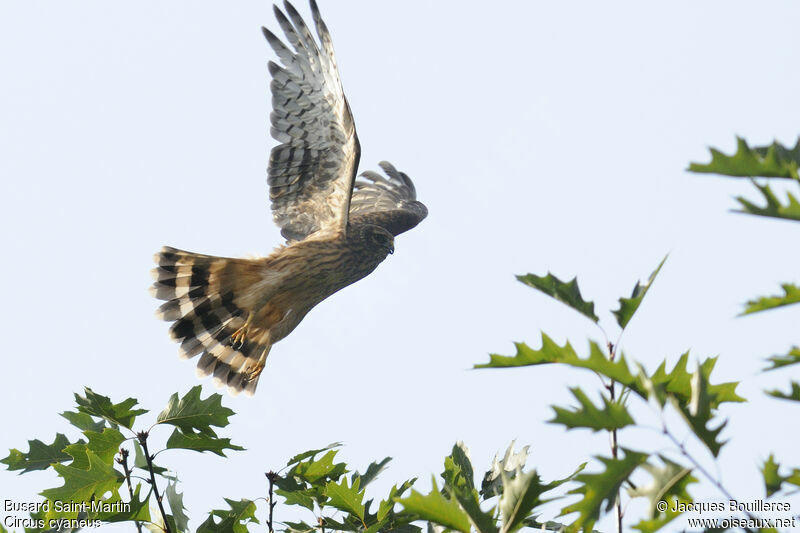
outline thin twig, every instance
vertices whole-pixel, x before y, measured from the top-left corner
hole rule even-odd
[[[269,506],[268,529],[269,533],[274,533],[273,524],[273,510],[276,503],[274,502],[273,491],[275,481],[278,479],[279,475],[272,471],[270,471],[265,474],[268,480],[269,484]]]
[[[621,498],[621,487],[617,492],[615,504],[615,515],[618,533],[622,533],[622,522],[623,514]],[[618,441],[617,428],[611,430],[611,450],[613,459],[618,459]],[[612,403],[616,400],[616,392],[615,388],[616,382],[612,379],[610,383],[605,386],[609,394],[609,398]],[[613,362],[615,358],[615,345],[608,341],[609,360]]]
[[[131,480],[131,471],[128,466],[128,457],[129,453],[127,449],[123,448],[120,448],[119,453],[121,457],[116,459],[116,462],[122,466],[126,480],[129,491],[131,502],[133,502],[134,497]],[[135,521],[138,533],[142,533],[141,521]]]
[[[735,499],[731,493],[725,488],[717,478],[713,476],[689,453],[684,444],[677,439],[668,429],[662,418],[662,431],[673,443],[684,457],[691,462],[695,469],[698,471],[720,490],[720,491],[729,501]],[[757,517],[746,510],[745,515],[751,520],[757,520]],[[754,531],[749,528],[742,528],[746,531]]]
[[[150,475],[150,482],[163,520],[166,533],[172,533],[162,501],[163,495],[160,495],[157,488],[154,471],[152,457],[149,453],[147,446],[147,442],[148,432],[142,431],[137,434],[138,441],[142,447],[148,467]]]

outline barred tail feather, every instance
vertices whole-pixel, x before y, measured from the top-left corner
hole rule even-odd
[[[260,374],[271,346],[269,329],[250,327],[246,336],[237,338],[237,332],[246,325],[254,303],[246,298],[256,284],[263,283],[264,259],[233,259],[198,254],[165,247],[153,257],[158,266],[152,272],[155,281],[150,292],[157,298],[165,301],[155,313],[159,318],[173,323],[169,331],[171,338],[181,343],[179,355],[188,359],[202,353],[196,369],[200,376],[213,375],[217,386],[226,386],[231,394],[235,395],[242,391],[251,396],[255,391]]]

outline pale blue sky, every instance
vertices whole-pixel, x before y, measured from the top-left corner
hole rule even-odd
[[[603,338],[584,318],[515,281],[512,274],[553,272],[564,279],[577,274],[585,297],[594,299],[604,327],[617,336],[610,309],[670,251],[669,260],[622,341],[626,355],[652,368],[665,357],[671,362],[689,348],[698,358],[718,354],[717,380],[745,380],[739,391],[752,401],[723,410],[731,419],[719,471],[736,496],[762,496],[758,464],[772,451],[797,466],[797,408],[765,397],[760,389],[787,385],[790,372],[761,376],[762,359],[796,344],[800,309],[735,319],[746,298],[776,291],[780,281],[798,281],[797,225],[731,214],[732,195],[750,192],[748,184],[685,173],[689,161],[707,161],[707,145],[732,150],[736,133],[759,145],[776,138],[792,145],[800,132],[800,74],[797,67],[799,4],[790,1],[740,2],[385,2],[320,0],[363,147],[362,170],[385,158],[412,177],[431,214],[418,228],[397,238],[396,251],[374,274],[316,307],[293,334],[273,348],[256,397],[223,400],[238,413],[225,434],[249,449],[228,459],[177,451],[162,455],[182,478],[193,529],[225,498],[263,496],[265,470],[280,468],[293,453],[339,440],[346,443],[341,456],[358,467],[390,454],[395,460],[375,488],[382,491],[396,481],[419,475],[423,489],[456,439],[466,441],[480,471],[512,439],[533,446],[530,462],[547,478],[563,476],[591,455],[608,453],[606,437],[549,426],[550,403],[569,404],[568,384],[596,389],[594,376],[566,369],[540,367],[509,371],[469,371],[490,352],[512,353],[514,339],[538,346],[539,330],[586,351],[586,337]],[[147,291],[152,254],[163,244],[226,257],[267,253],[282,241],[268,211],[265,171],[269,148],[268,47],[258,27],[278,28],[268,2],[54,2],[14,0],[0,3],[0,236],[2,243],[4,366],[0,452],[71,429],[59,415],[85,385],[119,400],[132,395],[157,414],[171,393],[195,386],[194,363],[180,361]],[[1,497],[23,500],[61,482],[47,472],[18,476],[0,471]],[[650,450],[668,447],[654,431],[623,430],[622,445]],[[695,493],[719,499],[709,487]]]

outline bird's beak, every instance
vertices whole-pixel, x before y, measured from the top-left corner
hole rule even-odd
[[[389,243],[386,248],[389,254],[393,254],[394,252],[394,245],[393,243]]]

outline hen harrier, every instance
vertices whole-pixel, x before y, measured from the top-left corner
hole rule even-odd
[[[226,385],[231,393],[254,393],[271,346],[291,333],[314,306],[334,293],[371,273],[394,249],[394,237],[416,226],[428,214],[425,206],[417,201],[413,182],[387,162],[379,163],[387,177],[368,171],[356,179],[360,148],[351,111],[342,89],[329,32],[314,0],[309,0],[319,44],[295,8],[284,1],[286,15],[275,5],[274,12],[290,46],[263,27],[263,33],[283,65],[269,61],[272,97],[271,136],[281,143],[272,149],[268,169],[268,181],[273,217],[287,242],[262,259],[236,259],[197,254],[164,246],[155,256],[153,296],[166,301],[157,312],[158,317],[173,323],[169,331],[174,340],[181,342],[180,355],[187,359],[202,353],[197,366],[198,375],[213,375],[218,385]]]

